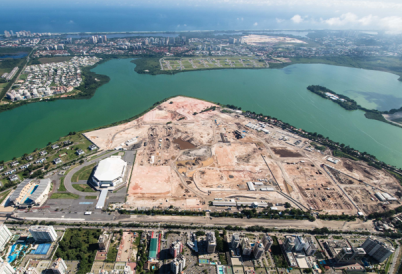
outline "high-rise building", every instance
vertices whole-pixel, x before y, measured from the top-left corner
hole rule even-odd
[[[5,224],[1,224],[3,225],[0,225],[0,251],[3,251],[4,247],[12,237],[12,233],[9,230]]]
[[[51,272],[52,270],[54,274],[64,274],[68,272],[67,267],[67,266],[62,258],[57,258],[52,264],[50,268]]]
[[[303,250],[305,245],[305,241],[304,241],[303,237],[300,236],[296,236],[295,241],[295,251],[298,252],[299,252]]]
[[[273,243],[273,239],[267,234],[269,233],[265,233],[262,239],[262,242],[264,246],[264,250],[267,251],[270,249]]]
[[[186,260],[184,256],[180,254],[177,258],[173,259],[171,263],[171,271],[175,274],[181,273],[185,267],[186,265]]]
[[[91,36],[90,39],[90,43],[95,44],[97,43],[97,37],[95,36]]]
[[[12,274],[16,273],[16,272],[12,266],[11,268],[11,265],[7,262],[1,262],[0,265],[0,273],[3,274]]]
[[[11,37],[12,36],[14,36],[14,34],[13,30],[10,30]]]
[[[286,236],[286,238],[283,245],[284,245],[284,247],[285,251],[290,252],[288,251],[292,251],[295,246],[295,238],[291,236]]]
[[[207,238],[207,244],[208,242],[207,248],[207,252],[210,253],[214,253],[216,249],[216,238],[214,232],[209,232],[206,234]]]
[[[242,240],[241,244],[242,250],[242,254],[246,256],[251,255],[252,251],[252,248],[248,238],[246,237],[245,236]]]
[[[170,254],[174,257],[172,258],[176,258],[180,253],[181,255],[181,253],[183,249],[183,247],[182,243],[178,240],[174,242],[173,242],[170,247]]]
[[[6,29],[4,32],[4,36],[7,38],[11,37],[11,35]]]
[[[264,246],[262,242],[256,242],[253,249],[253,254],[255,258],[256,259],[260,259],[262,256],[264,252]]]
[[[29,231],[36,242],[53,242],[57,240],[57,234],[54,229],[53,226],[31,226],[29,229]]]
[[[384,261],[395,251],[393,247],[388,245],[387,244],[380,241],[375,238],[370,236],[366,240],[362,245],[361,248],[363,248],[367,254],[375,259],[380,263]]]
[[[336,256],[335,259],[338,263],[344,263],[357,261],[362,259],[366,254],[366,252],[361,248],[342,248]]]
[[[103,41],[106,42],[107,42],[107,36],[105,34],[103,37]]]
[[[306,237],[306,242],[304,248],[305,252],[307,256],[313,256],[318,249],[316,245],[311,237]]]
[[[234,249],[238,248],[240,245],[240,237],[238,233],[233,233],[231,243],[231,248]]]
[[[109,235],[105,233],[99,236],[98,243],[99,250],[107,250],[107,249],[109,242]]]

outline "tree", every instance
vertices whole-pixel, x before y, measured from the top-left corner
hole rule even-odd
[[[285,203],[285,208],[291,208],[291,204],[288,202]]]

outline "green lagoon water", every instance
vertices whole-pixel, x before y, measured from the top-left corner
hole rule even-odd
[[[155,102],[174,95],[185,95],[222,103],[237,105],[244,109],[266,114],[278,118],[295,126],[313,132],[317,132],[334,140],[348,145],[361,151],[365,151],[390,164],[402,167],[402,129],[378,121],[366,119],[362,111],[347,111],[329,100],[324,99],[308,91],[306,87],[312,84],[323,85],[337,92],[350,96],[363,106],[382,109],[398,107],[402,105],[402,83],[397,80],[398,76],[388,73],[358,69],[317,64],[292,65],[283,69],[246,70],[215,70],[179,73],[175,75],[162,75],[154,76],[137,74],[134,70],[135,65],[128,59],[115,59],[97,66],[94,71],[98,73],[108,75],[111,79],[109,83],[99,88],[92,99],[80,100],[63,100],[30,104],[8,111],[0,113],[0,159],[6,160],[31,152],[36,148],[44,147],[49,141],[54,141],[72,131],[78,131],[102,126],[131,117],[145,110]]]

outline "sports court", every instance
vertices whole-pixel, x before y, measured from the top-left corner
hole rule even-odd
[[[38,255],[43,255],[47,254],[49,249],[50,249],[51,245],[52,244],[47,243],[45,244],[39,244],[36,250],[31,253],[31,254]]]

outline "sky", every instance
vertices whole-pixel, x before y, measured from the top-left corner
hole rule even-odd
[[[191,30],[205,29],[306,29],[331,29],[344,30],[348,29],[385,31],[389,33],[402,33],[402,0],[113,0],[59,0],[55,1],[43,0],[1,0],[3,15],[16,13],[15,20],[19,20],[18,13],[22,13],[40,9],[45,10],[65,10],[71,12],[72,16],[68,21],[71,25],[80,18],[75,17],[80,11],[87,10],[110,9],[110,13],[121,9],[137,11],[146,10],[149,14],[149,18],[154,16],[156,20],[165,17],[174,17],[174,25],[177,30]],[[6,20],[11,20],[8,16]]]

